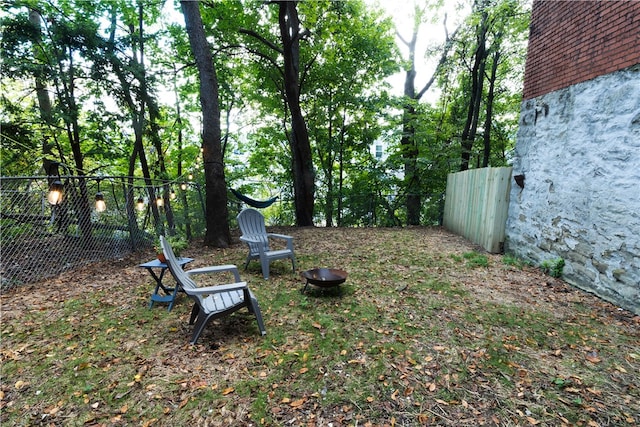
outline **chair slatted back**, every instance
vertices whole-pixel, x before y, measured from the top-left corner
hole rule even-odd
[[[250,208],[246,208],[237,216],[238,224],[242,235],[260,241],[259,245],[261,245],[264,251],[270,251],[269,244],[264,217],[261,213],[254,209]],[[258,243],[249,243],[250,250],[252,254],[259,254]]]
[[[197,289],[196,283],[191,278],[179,265],[175,255],[171,246],[163,236],[160,236],[161,245],[170,271],[180,287],[189,295],[188,289]],[[200,299],[202,297],[196,296]]]

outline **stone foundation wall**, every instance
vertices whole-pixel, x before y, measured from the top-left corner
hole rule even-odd
[[[523,101],[512,175],[524,175],[524,188],[512,185],[506,233],[506,250],[538,265],[547,259],[563,258],[566,263],[563,276],[564,280],[640,315],[640,64],[534,98]]]

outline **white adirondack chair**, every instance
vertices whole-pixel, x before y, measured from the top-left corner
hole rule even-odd
[[[241,211],[237,218],[240,230],[242,234],[240,240],[246,243],[249,248],[249,253],[246,260],[245,267],[245,271],[251,260],[256,259],[260,260],[262,272],[265,279],[269,279],[270,262],[279,259],[291,259],[293,271],[295,272],[295,257],[293,245],[293,237],[287,235],[272,233],[267,233],[265,226],[265,221],[263,215],[255,209],[248,208]],[[270,248],[269,239],[280,239],[286,241],[286,248],[273,250]]]

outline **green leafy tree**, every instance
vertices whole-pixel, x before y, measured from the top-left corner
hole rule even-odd
[[[457,29],[451,34],[448,33],[447,24],[445,15],[444,24],[445,40],[440,50],[439,58],[433,74],[429,77],[421,88],[416,89],[416,47],[420,29],[428,14],[434,10],[438,5],[432,6],[426,5],[420,6],[416,4],[414,8],[414,19],[411,37],[407,39],[403,38],[399,30],[397,33],[402,43],[407,47],[408,55],[405,61],[405,67],[406,73],[404,85],[402,112],[402,131],[400,148],[404,166],[404,188],[406,201],[407,223],[411,225],[420,225],[422,202],[422,181],[424,177],[423,172],[418,164],[420,159],[420,140],[417,135],[420,118],[418,114],[419,102],[425,94],[430,89],[444,65],[455,40]]]
[[[380,131],[379,119],[387,107],[389,98],[387,90],[381,82],[397,68],[396,53],[392,37],[390,21],[383,19],[379,12],[366,7],[362,1],[331,2],[298,2],[298,11],[304,30],[300,33],[304,48],[299,49],[299,109],[304,112],[310,146],[313,151],[313,170],[319,171],[315,178],[315,190],[321,200],[314,199],[322,209],[325,223],[332,226],[335,217],[340,224],[342,196],[346,177],[356,152],[369,154],[369,146]],[[241,29],[241,33],[247,35],[243,44],[253,59],[251,66],[254,90],[251,94],[253,105],[260,110],[262,120],[256,126],[263,128],[250,138],[251,150],[261,153],[251,157],[254,171],[264,171],[265,175],[282,182],[294,181],[293,192],[295,197],[295,150],[292,144],[287,154],[281,150],[282,144],[277,132],[266,129],[277,127],[284,130],[290,143],[293,131],[288,131],[293,116],[287,102],[292,97],[287,93],[284,64],[277,55],[281,48],[277,35],[267,24],[275,21],[273,8],[256,8],[255,15],[262,18],[252,21],[252,29]],[[254,22],[267,22],[263,26]]]
[[[488,166],[492,164],[503,164],[505,160],[504,153],[513,142],[509,140],[519,108],[519,93],[523,72],[529,14],[525,3],[514,0],[474,0],[471,13],[456,44],[455,53],[449,60],[446,76],[448,81],[445,85],[451,111],[451,119],[456,121],[462,132],[456,137],[460,142],[460,171],[474,166],[472,159],[476,157],[475,167]],[[500,154],[496,158],[491,153]],[[495,143],[497,151],[491,146]]]
[[[146,7],[140,2],[136,5],[123,1],[113,4],[108,12],[111,19],[107,41],[103,40],[102,49],[94,52],[94,64],[93,75],[98,90],[108,91],[114,96],[126,115],[120,118],[120,126],[125,127],[128,114],[133,132],[133,145],[128,148],[126,157],[128,161],[127,173],[129,180],[127,211],[130,229],[137,229],[134,207],[133,180],[139,165],[139,169],[146,182],[150,200],[156,200],[156,189],[152,181],[153,176],[164,179],[168,178],[158,124],[160,117],[158,104],[152,93],[153,78],[149,75],[146,65],[146,53],[153,38],[146,35],[145,18],[149,24],[157,22],[159,11],[154,5]],[[164,190],[165,211],[169,228],[174,228],[173,213],[167,189]],[[154,164],[158,168],[153,172],[145,147],[145,137],[149,138],[156,157]],[[151,202],[150,207],[159,233],[163,233],[158,206]],[[118,31],[118,22],[122,22],[124,31]]]
[[[339,226],[341,220],[345,181],[354,163],[360,163],[369,157],[369,149],[382,130],[378,124],[389,103],[388,84],[383,80],[397,70],[397,51],[394,43],[391,20],[383,18],[380,11],[369,8],[361,1],[324,3],[318,2],[306,4],[301,9],[307,18],[314,23],[310,49],[315,61],[308,69],[304,84],[303,102],[308,111],[308,122],[319,172],[319,193],[324,196],[324,221],[327,226],[333,226],[335,214]]]
[[[92,18],[93,11],[83,10],[86,4],[66,5],[60,12],[50,4],[35,2],[12,10],[13,14],[4,20],[3,27],[7,28],[7,38],[3,37],[2,52],[9,59],[5,64],[5,70],[16,79],[28,79],[34,82],[38,99],[41,123],[57,148],[57,163],[67,164],[68,172],[79,175],[86,174],[85,159],[82,144],[84,131],[82,122],[83,104],[87,94],[86,87],[81,83],[88,78],[87,65],[90,60],[90,53],[100,41],[97,35],[97,26]],[[81,178],[78,183],[78,194],[69,194],[74,200],[82,233],[85,238],[91,238],[90,210],[86,182]],[[42,155],[54,155],[53,147],[45,138]],[[54,99],[51,103],[46,87],[51,89]],[[43,161],[44,166],[48,168],[52,163]]]
[[[150,192],[155,192],[151,178],[167,178],[171,175],[165,164],[164,111],[154,93],[157,82],[154,74],[149,72],[146,55],[152,53],[152,64],[159,53],[157,34],[147,34],[146,29],[158,24],[161,4],[146,5],[125,0],[96,3],[80,2],[17,2],[3,21],[3,26],[12,37],[4,37],[2,49],[13,83],[34,82],[40,119],[25,126],[32,135],[41,135],[42,147],[41,157],[52,158],[58,163],[71,166],[67,172],[79,175],[99,174],[104,175],[120,174],[134,176],[141,170]],[[84,180],[80,178],[78,199],[81,204],[80,215],[89,215],[88,196]],[[17,113],[7,120],[14,126],[3,126],[3,138],[6,130],[24,122],[25,113]],[[165,190],[165,214],[171,228],[172,220],[169,193]],[[156,206],[151,204],[157,224],[159,216]],[[3,106],[14,102],[5,96]],[[131,212],[134,197],[127,198]],[[91,224],[86,217],[80,224]],[[82,232],[89,235],[91,230],[87,229]]]
[[[297,7],[298,1],[282,0],[274,2],[278,5],[278,20],[281,42],[281,53],[283,57],[283,75],[285,98],[290,114],[291,127],[288,137],[291,149],[292,168],[296,222],[298,226],[313,226],[314,195],[315,189],[315,176],[311,149],[307,127],[300,103],[301,82],[300,59],[300,41],[307,35],[309,30],[301,28]]]

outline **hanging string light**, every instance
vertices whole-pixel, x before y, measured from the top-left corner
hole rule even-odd
[[[145,209],[145,205],[144,200],[142,197],[139,197],[137,200],[136,207],[138,211],[142,211]]]
[[[49,183],[49,191],[47,197],[49,204],[54,205],[58,205],[62,203],[64,194],[64,186],[62,180],[60,176],[59,167],[64,166],[60,163],[52,161],[45,161],[45,167],[47,172]]]
[[[97,212],[104,212],[106,209],[106,205],[103,193],[100,190],[100,183],[101,179],[97,179],[97,183],[98,189],[95,196],[95,208]]]
[[[56,205],[62,202],[63,195],[63,191],[64,187],[59,177],[52,181],[49,187],[49,192],[47,197],[48,201],[51,205]]]

